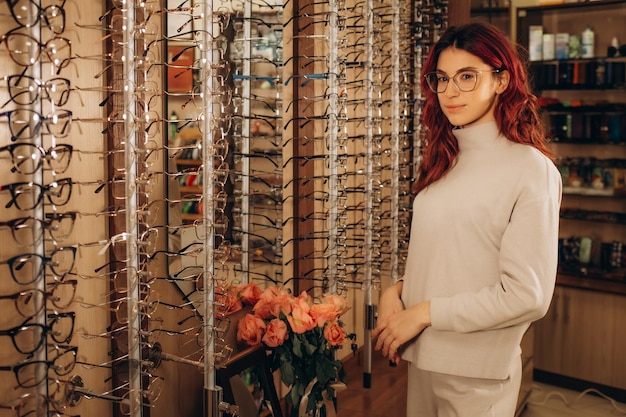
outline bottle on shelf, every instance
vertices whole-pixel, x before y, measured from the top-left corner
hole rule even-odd
[[[581,58],[593,58],[595,55],[594,47],[595,39],[595,34],[590,25],[587,25],[586,29],[582,32],[581,41]]]
[[[170,116],[170,126],[169,139],[170,145],[174,145],[176,144],[177,134],[178,124],[177,119],[178,121],[178,116],[175,111],[172,111],[171,115]]]

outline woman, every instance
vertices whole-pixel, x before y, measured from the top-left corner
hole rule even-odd
[[[384,292],[379,303],[375,348],[396,363],[401,357],[409,362],[407,417],[451,417],[514,416],[521,378],[520,340],[531,323],[546,314],[553,293],[556,275],[561,178],[551,158],[539,118],[536,98],[531,94],[524,66],[510,43],[498,29],[485,23],[449,28],[434,46],[424,66],[425,77],[422,83],[425,99],[423,122],[428,130],[428,139],[416,184],[409,250],[404,277]]]

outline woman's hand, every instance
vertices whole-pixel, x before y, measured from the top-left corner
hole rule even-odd
[[[394,315],[404,310],[404,305],[401,299],[403,281],[399,281],[385,290],[380,298],[377,310],[377,325],[373,332],[372,336],[373,340],[378,338],[375,348],[376,350],[380,350],[382,346],[381,342],[380,335],[387,325],[390,318]],[[401,360],[397,352],[394,356],[389,356],[387,351],[383,350],[383,355],[390,358],[388,359],[397,364]]]
[[[383,355],[395,363],[399,363],[400,357],[397,351],[401,346],[421,333],[426,327],[430,325],[430,302],[423,302],[415,305],[407,309],[405,309],[400,297],[402,287],[402,283],[400,282],[388,288],[383,294],[379,303],[379,314],[377,320],[377,325],[372,335],[373,339],[377,339],[375,347],[376,350],[382,350]]]

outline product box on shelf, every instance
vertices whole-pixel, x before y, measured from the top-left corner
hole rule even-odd
[[[555,36],[555,45],[556,59],[568,59],[569,55],[569,33],[557,33]]]
[[[539,25],[531,25],[529,28],[529,45],[528,49],[529,53],[529,61],[538,61],[543,60],[543,27]]]
[[[550,33],[544,33],[543,36],[542,46],[543,60],[553,60],[556,58],[555,43],[555,35]]]

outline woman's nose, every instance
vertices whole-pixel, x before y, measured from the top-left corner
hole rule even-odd
[[[455,84],[454,80],[450,80],[446,89],[444,92],[445,95],[449,97],[454,97],[459,95],[460,94],[460,90],[456,83]]]

